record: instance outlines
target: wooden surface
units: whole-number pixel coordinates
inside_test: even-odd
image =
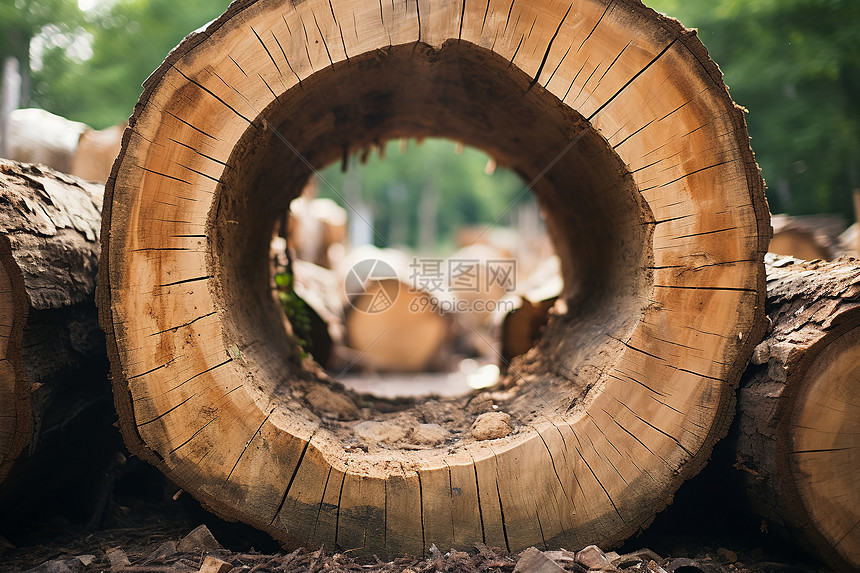
[[[557,2],[375,2],[307,0],[296,4],[262,0],[233,3],[223,17],[185,40],[147,81],[107,188],[99,298],[102,325],[106,330],[122,431],[128,446],[217,513],[262,528],[289,545],[306,544],[379,555],[424,554],[431,547],[470,547],[475,541],[516,550],[534,544],[574,547],[619,543],[651,520],[682,482],[700,470],[731,419],[735,385],[752,349],[763,333],[764,270],[761,260],[770,235],[761,179],[749,146],[743,115],[729,99],[720,74],[693,32],[631,0]],[[325,377],[302,362],[270,296],[267,256],[274,220],[303,187],[311,171],[370,144],[406,137],[445,136],[483,149],[533,183],[562,263],[568,312],[555,318],[529,361],[515,363],[509,389],[496,400],[517,430],[503,439],[480,442],[468,438],[415,453],[354,441],[351,420],[329,421],[300,390],[306,384],[327,384]]]
[[[0,160],[0,482],[5,476],[21,450],[38,436],[41,415],[47,407],[57,379],[68,375],[68,369],[82,355],[89,354],[93,345],[99,347],[99,339],[93,337],[96,327],[93,302],[99,246],[98,239],[102,198],[102,188],[42,167]],[[79,310],[89,304],[89,313]]]
[[[783,529],[838,570],[855,571],[860,567],[860,454],[860,386],[860,263],[853,259],[838,259],[830,263],[810,262],[771,256],[768,277],[768,314],[773,323],[773,331],[755,350],[753,361],[740,391],[738,452],[740,463],[749,470],[745,479],[755,508],[772,523],[773,529]]]

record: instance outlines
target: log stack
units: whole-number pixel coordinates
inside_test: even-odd
[[[757,348],[739,395],[738,467],[745,470],[747,489],[756,510],[768,520],[770,528],[783,531],[838,570],[855,572],[860,565],[860,448],[860,263],[854,259],[838,259],[832,262],[804,262],[793,258],[768,255],[768,315],[774,327],[771,333]]]
[[[743,115],[728,96],[719,71],[693,32],[632,0],[558,2],[393,2],[239,0],[217,20],[182,43],[147,81],[106,189],[99,299],[123,435],[130,448],[220,515],[249,523],[285,542],[380,556],[427,553],[432,546],[464,548],[480,542],[514,551],[535,544],[575,546],[618,543],[649,523],[683,481],[699,471],[731,419],[736,384],[754,346],[764,333],[764,254],[770,234],[762,181],[750,150]],[[271,295],[267,245],[277,217],[301,191],[312,172],[376,141],[443,136],[483,149],[533,183],[563,268],[565,312],[552,318],[530,360],[490,403],[509,430],[482,440],[466,428],[445,428],[462,439],[419,451],[399,450],[357,435],[358,419],[330,420],[305,388],[339,388],[303,359]],[[420,404],[408,405],[385,416],[418,419]]]

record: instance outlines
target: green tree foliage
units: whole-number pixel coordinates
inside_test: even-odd
[[[29,72],[31,63],[30,56],[31,41],[44,29],[50,26],[54,36],[71,36],[83,32],[81,14],[76,4],[65,0],[0,0],[0,62],[10,55],[18,60],[24,77],[22,102],[25,106],[29,101],[31,85]]]
[[[768,184],[772,211],[793,213],[834,212],[851,213],[850,190],[860,186],[860,51],[860,2],[855,0],[645,0],[648,5],[681,19],[686,25],[700,28],[701,38],[723,70],[734,99],[751,111],[747,117],[753,146]],[[30,48],[41,40],[40,60],[34,70],[29,103],[100,128],[128,118],[145,79],[183,37],[225,10],[228,0],[95,0],[95,7],[82,13],[74,0],[0,0],[0,56],[15,55],[25,66],[31,55]],[[499,178],[474,178],[440,203],[452,206],[443,218],[445,226],[485,219],[487,207],[506,191],[487,199],[485,185],[495,188]],[[376,175],[362,174],[366,191],[387,195],[368,199],[397,200],[402,191],[375,181],[396,175],[385,161],[370,160]],[[412,197],[423,164],[417,162],[401,175],[411,178],[404,184]],[[76,56],[70,48],[80,36],[90,42],[91,58]],[[466,177],[458,168],[436,166],[439,178]],[[387,225],[387,208],[377,215],[379,224]],[[448,193],[446,184],[439,183],[439,194]]]
[[[81,15],[80,32],[88,34],[92,42],[92,57],[85,61],[78,61],[61,46],[49,46],[42,55],[42,68],[34,72],[33,103],[50,111],[101,128],[128,119],[142,90],[141,85],[184,36],[220,15],[229,3],[225,0],[118,0],[114,2],[103,1]],[[28,5],[71,4],[68,0],[14,0]],[[65,21],[58,13],[55,21]]]
[[[372,153],[363,165],[353,158],[345,175],[339,163],[322,170],[319,185],[319,196],[331,198],[350,209],[358,199],[371,207],[376,235],[374,242],[383,248],[391,243],[401,243],[414,248],[419,246],[419,220],[428,208],[427,194],[434,194],[437,213],[437,238],[441,248],[452,247],[454,231],[465,226],[495,224],[504,225],[515,221],[516,205],[534,200],[530,192],[525,191],[526,183],[512,171],[500,168],[489,176],[485,170],[489,157],[481,151],[467,146],[459,156],[452,141],[441,139],[428,139],[418,145],[412,140],[406,150],[400,151],[398,141],[387,142],[384,157]],[[350,177],[356,177],[357,182],[346,181]]]
[[[772,211],[796,214],[839,212],[851,217],[851,190],[860,186],[860,25],[860,3],[856,0],[713,0],[708,2],[684,0],[651,0],[646,3],[679,19],[690,27],[697,27],[714,60],[720,64],[734,99],[749,110],[747,117],[753,147],[769,187],[768,195]]]

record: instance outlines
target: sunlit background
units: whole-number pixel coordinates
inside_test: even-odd
[[[860,3],[855,0],[715,0],[711,1],[653,0],[646,3],[700,30],[700,36],[722,69],[734,99],[749,110],[748,121],[753,146],[768,185],[768,195],[772,211],[792,214],[835,213],[853,221],[852,190],[860,186],[860,42]],[[20,107],[39,107],[99,129],[121,122],[130,115],[144,81],[183,36],[221,14],[228,2],[207,0],[29,0],[1,0],[0,5],[0,58],[14,57],[20,64],[22,90]],[[440,166],[449,161],[473,162],[476,167],[459,174],[482,173],[487,159],[476,154],[457,156],[445,144],[424,147],[426,162]],[[407,160],[396,177],[409,193],[427,185],[427,175]],[[478,175],[467,183],[443,175],[435,182],[440,194],[450,193],[450,183],[483,194]],[[449,206],[451,210],[472,209],[480,212],[494,205],[477,196]],[[362,188],[370,193],[399,193],[380,189],[369,183],[379,177],[367,171],[361,177],[369,179]],[[394,169],[374,161],[373,169]],[[495,181],[497,188],[509,185]]]

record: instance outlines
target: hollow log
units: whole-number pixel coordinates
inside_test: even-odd
[[[0,481],[1,482],[26,446],[32,452],[41,433],[43,416],[63,384],[73,384],[68,379],[84,360],[97,356],[104,358],[104,347],[93,304],[99,248],[98,239],[103,188],[43,167],[0,160],[0,480]]]
[[[860,392],[860,261],[842,258],[829,263],[800,261],[792,258],[769,255],[767,312],[774,326],[770,335],[754,350],[753,363],[745,377],[739,395],[738,467],[745,470],[748,493],[756,510],[770,521],[770,528],[782,530],[804,546],[811,549],[837,570],[856,571],[860,566],[860,493],[857,483],[860,468]]]
[[[684,480],[699,472],[732,417],[736,382],[765,329],[763,257],[770,233],[762,182],[749,145],[744,119],[694,32],[632,0],[558,2],[368,2],[308,0],[292,4],[262,0],[234,2],[223,16],[182,43],[147,81],[106,190],[99,298],[123,434],[129,447],[218,514],[255,525],[289,545],[306,544],[370,555],[423,554],[431,547],[468,547],[477,542],[517,550],[536,543],[569,547],[620,542],[650,522]],[[533,184],[562,264],[567,312],[551,319],[532,360],[493,402],[517,430],[497,439],[477,440],[466,428],[445,428],[462,438],[434,448],[406,452],[380,443],[355,448],[355,421],[328,422],[302,390],[307,383],[330,385],[322,373],[303,362],[270,294],[267,255],[271,229],[313,171],[371,144],[407,137],[445,137],[482,149]],[[416,405],[378,418],[425,419]]]

